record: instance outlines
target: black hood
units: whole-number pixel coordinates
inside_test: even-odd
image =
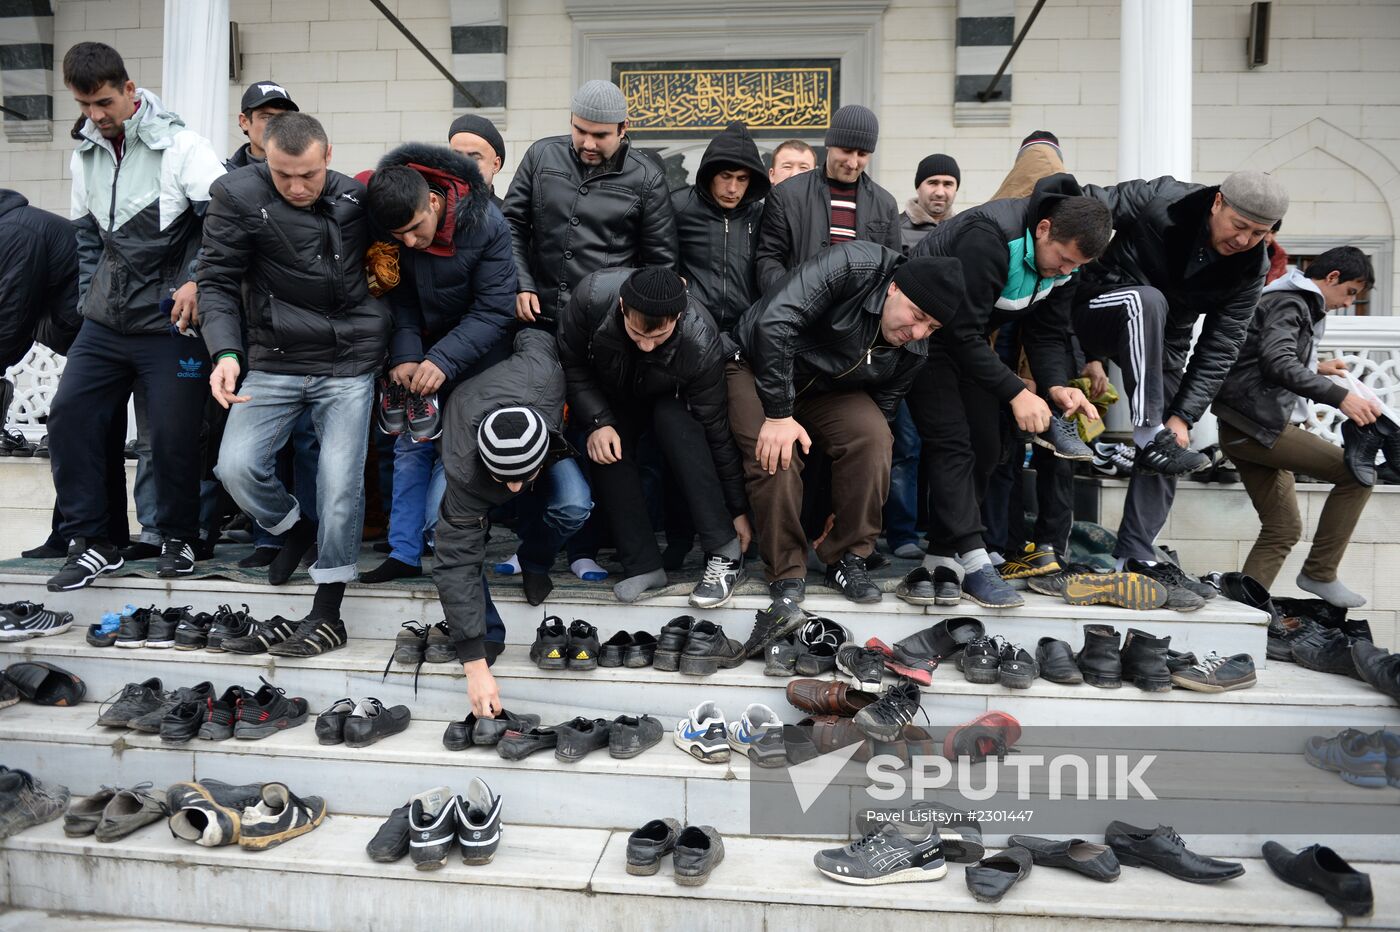
[[[437,172],[454,177],[468,186],[468,193],[459,200],[455,218],[457,230],[466,225],[479,225],[482,221],[491,197],[491,190],[485,183],[475,161],[445,146],[419,143],[407,143],[394,148],[382,158],[378,167],[383,168],[398,165],[413,165],[430,170],[427,179],[432,185],[431,172]]]
[[[750,183],[738,207],[743,207],[762,199],[766,196],[771,186],[764,163],[745,125],[735,120],[713,138],[706,149],[696,173],[696,189],[707,202],[714,204],[710,191],[710,185],[716,173],[727,167],[740,167],[750,169]]]
[[[1083,196],[1083,191],[1073,175],[1064,171],[1043,177],[1036,182],[1027,207],[1027,228],[1032,229],[1049,214],[1054,205],[1065,198]]]
[[[12,211],[25,206],[29,203],[25,197],[18,192],[13,190],[0,188],[0,217]]]

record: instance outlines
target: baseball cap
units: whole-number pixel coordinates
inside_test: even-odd
[[[282,102],[283,108],[293,111],[299,111],[299,107],[293,102],[284,87],[271,81],[262,81],[250,85],[243,94],[240,111],[246,113],[273,102]]]

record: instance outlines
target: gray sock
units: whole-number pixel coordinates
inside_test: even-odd
[[[651,572],[625,578],[615,584],[613,588],[615,595],[619,601],[630,603],[639,599],[648,590],[664,587],[668,582],[666,574],[661,568]]]
[[[894,555],[903,559],[917,560],[924,558],[924,549],[917,543],[911,542],[900,545],[893,550]]]
[[[1338,580],[1324,582],[1313,579],[1300,572],[1295,580],[1297,587],[1317,596],[1333,606],[1345,608],[1357,608],[1365,605],[1367,601],[1363,596],[1350,590]]]
[[[954,571],[960,583],[965,574],[963,565],[955,557],[930,554],[924,554],[922,566],[931,573],[936,569],[942,567]]]
[[[715,552],[731,561],[737,561],[742,555],[739,544],[739,539],[737,535],[726,544]]]
[[[975,573],[983,567],[991,565],[992,562],[988,553],[984,548],[978,548],[959,555],[957,559],[967,573]]]

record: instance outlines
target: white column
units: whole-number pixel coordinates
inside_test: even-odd
[[[178,114],[187,126],[210,141],[216,154],[223,159],[227,154],[229,135],[229,0],[165,0],[161,100],[171,110]]]
[[[1118,178],[1122,180],[1172,175],[1180,180],[1191,180],[1192,164],[1192,0],[1121,0]]]

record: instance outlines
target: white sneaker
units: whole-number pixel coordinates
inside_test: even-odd
[[[744,755],[754,764],[761,767],[779,767],[786,764],[786,754],[782,735],[783,723],[774,711],[766,705],[755,703],[748,706],[739,720],[728,723],[727,736],[729,748]]]
[[[678,721],[674,733],[674,741],[677,747],[699,760],[708,763],[723,763],[728,761],[730,752],[724,715],[715,702],[705,701],[692,710],[689,716]]]

